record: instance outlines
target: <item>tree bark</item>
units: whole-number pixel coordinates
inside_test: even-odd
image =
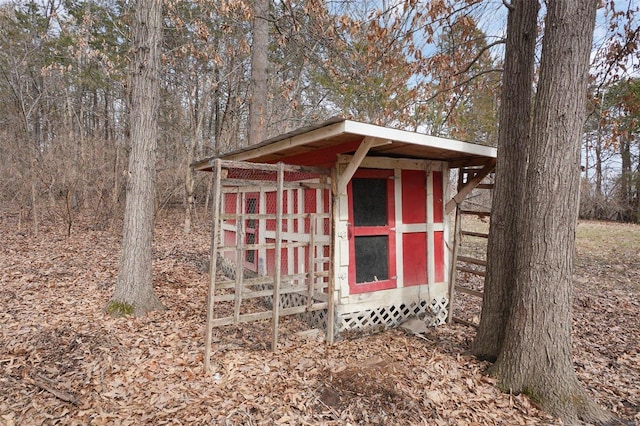
[[[194,195],[195,181],[194,171],[191,164],[194,160],[196,148],[200,139],[202,138],[202,129],[204,120],[205,108],[196,108],[193,114],[194,115],[193,120],[195,124],[192,129],[192,134],[188,145],[187,146],[185,184],[185,193],[186,199],[185,214],[185,218],[183,226],[183,233],[188,234],[191,232],[192,218],[195,207],[195,199]],[[206,102],[201,102],[205,105],[206,105]],[[205,95],[204,100],[208,97]]]
[[[122,248],[117,281],[113,297],[107,309],[113,314],[119,315],[128,314],[142,315],[153,310],[164,309],[154,292],[152,281],[152,244],[153,240],[156,168],[157,129],[159,99],[159,83],[162,5],[162,0],[138,0],[133,7],[134,13],[133,40],[134,56],[132,65],[131,144],[127,182],[127,192],[124,218]]]
[[[522,0],[514,0],[508,16],[506,49],[501,100],[498,146],[499,155],[496,166],[496,179],[494,189],[486,272],[482,313],[477,335],[471,351],[479,358],[495,361],[502,347],[504,339],[504,325],[507,320],[511,303],[511,294],[515,273],[516,231],[522,198],[521,188],[524,183],[526,166],[532,98],[532,86],[534,70],[537,16],[539,8],[538,1]]]
[[[578,380],[573,367],[571,353],[571,308],[574,243],[579,201],[580,163],[580,146],[584,120],[589,58],[597,5],[597,0],[548,1],[539,81],[534,110],[522,210],[517,232],[517,264],[511,311],[506,326],[503,347],[491,371],[497,375],[501,389],[517,393],[524,392],[551,414],[572,425],[580,420],[597,423],[610,420],[610,415],[596,404],[586,393]]]
[[[39,211],[38,207],[37,184],[37,171],[36,167],[37,161],[34,153],[30,163],[30,191],[32,208],[33,228],[33,233],[35,237],[39,237]]]
[[[254,0],[253,21],[253,41],[251,49],[251,79],[249,107],[248,141],[250,146],[258,143],[265,139],[266,131],[267,82],[268,55],[269,39],[269,30],[267,16],[268,16],[270,0]]]
[[[620,140],[621,166],[620,189],[623,215],[622,220],[627,221],[631,221],[632,184],[632,171],[631,148],[630,135],[623,134]]]

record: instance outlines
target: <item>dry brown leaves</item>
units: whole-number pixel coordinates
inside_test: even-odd
[[[556,424],[555,420],[541,412],[524,397],[500,393],[482,372],[488,365],[464,354],[473,336],[472,328],[456,325],[432,329],[421,339],[398,330],[324,346],[322,333],[299,333],[306,327],[291,317],[281,321],[281,343],[276,354],[269,352],[270,325],[266,322],[216,329],[214,339],[214,375],[204,375],[202,362],[209,235],[205,225],[186,238],[182,233],[178,216],[160,218],[156,234],[154,261],[154,280],[158,294],[169,310],[139,318],[111,318],[103,312],[116,280],[119,245],[116,233],[85,228],[66,239],[62,229],[47,229],[37,238],[15,232],[11,217],[2,218],[3,243],[0,249],[0,425],[44,424],[97,425],[157,424],[372,424],[481,425]],[[608,292],[596,292],[597,283],[586,282],[576,297],[576,363],[581,379],[600,402],[626,419],[639,419],[640,379],[638,352],[638,288],[631,286],[621,288],[612,281]]]

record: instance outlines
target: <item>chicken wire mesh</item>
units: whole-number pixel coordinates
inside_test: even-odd
[[[331,186],[327,171],[305,167],[231,162],[222,162],[219,178],[218,213],[214,218],[213,253],[216,259],[216,272],[213,299],[215,306],[212,322],[214,326],[270,318],[292,314],[299,314],[328,309],[331,256]],[[274,310],[274,297],[279,302]]]

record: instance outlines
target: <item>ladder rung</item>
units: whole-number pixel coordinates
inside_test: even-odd
[[[466,267],[461,266],[457,266],[456,269],[458,271],[475,274],[476,275],[482,276],[484,277],[485,276],[485,272]]]
[[[483,211],[465,210],[461,210],[460,213],[464,215],[475,215],[481,217],[490,216],[491,213],[488,211]]]
[[[480,184],[476,186],[476,189],[492,189],[494,188],[494,184],[490,183],[485,183],[487,184]]]
[[[476,174],[482,170],[482,167],[471,167],[469,168],[462,168],[461,171],[464,174]]]
[[[461,231],[461,234],[464,235],[475,237],[486,238],[488,238],[488,233],[475,232],[471,231]]]
[[[465,256],[460,256],[460,255],[456,257],[458,261],[469,263],[481,266],[486,266],[487,263],[486,260],[479,259]]]
[[[456,291],[458,291],[464,293],[481,298],[483,297],[483,292],[476,290],[457,285],[455,287]]]

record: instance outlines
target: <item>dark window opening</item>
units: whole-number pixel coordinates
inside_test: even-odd
[[[387,179],[383,178],[355,178],[352,180],[353,202],[353,218],[355,226],[387,226]]]
[[[388,236],[355,236],[356,277],[356,282],[359,283],[381,281],[389,279],[388,254]]]

